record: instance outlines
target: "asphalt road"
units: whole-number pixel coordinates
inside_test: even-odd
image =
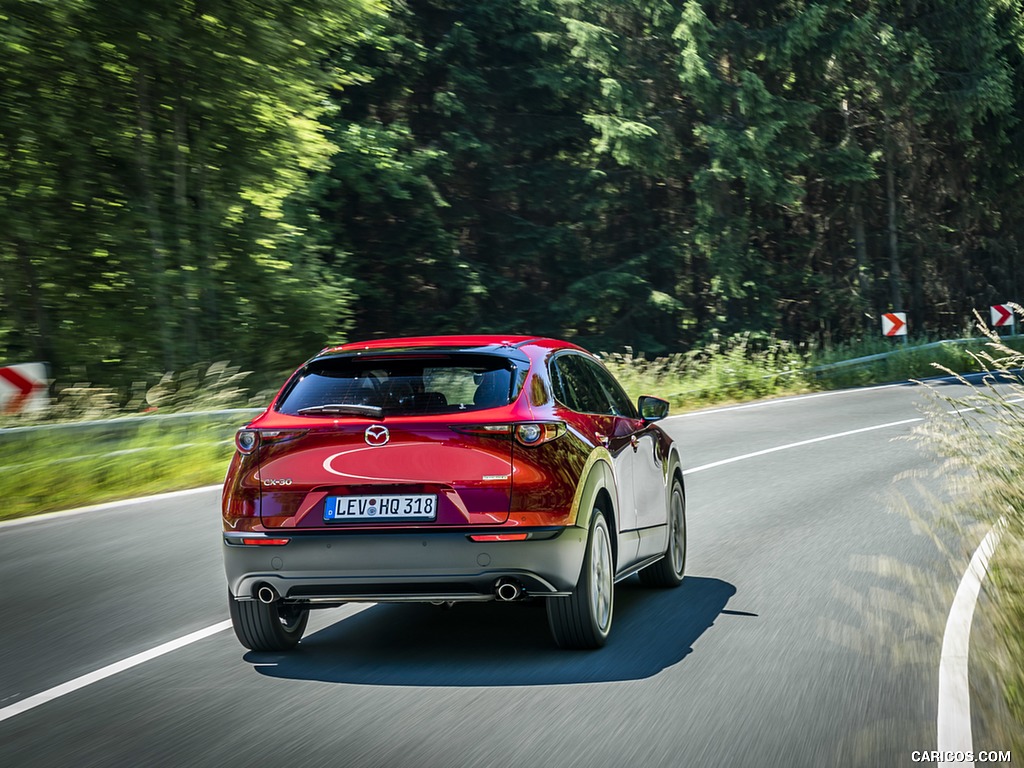
[[[543,608],[534,605],[376,606],[315,612],[300,648],[290,655],[247,653],[227,629],[0,722],[0,766],[333,766],[382,768],[708,766],[907,766],[913,750],[934,749],[938,662],[945,614],[958,577],[898,508],[902,497],[915,510],[929,503],[900,474],[929,468],[932,460],[907,437],[922,389],[902,386],[815,396],[691,414],[666,422],[683,449],[688,507],[688,576],[679,590],[647,591],[634,578],[619,585],[612,638],[599,652],[563,652],[550,645]],[[0,709],[227,618],[220,550],[218,492],[207,492],[0,529]],[[917,571],[913,580],[879,567],[882,557]],[[986,742],[982,723],[975,731],[976,748],[1007,748]]]

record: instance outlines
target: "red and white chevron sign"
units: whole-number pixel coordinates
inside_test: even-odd
[[[906,313],[902,312],[890,312],[882,315],[882,334],[887,337],[902,336],[907,335]]]
[[[44,363],[27,363],[0,367],[0,412],[9,415],[45,409],[48,405],[47,368]]]
[[[999,304],[990,307],[992,327],[1012,326],[1014,322],[1013,310],[1009,304]]]

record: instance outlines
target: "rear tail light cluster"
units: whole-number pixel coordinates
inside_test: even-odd
[[[235,441],[236,447],[239,452],[247,455],[252,453],[257,447],[259,440],[259,435],[257,431],[246,429],[241,429],[236,432]]]
[[[457,426],[450,427],[458,433],[483,436],[502,437],[514,436],[517,442],[525,446],[534,447],[552,441],[565,433],[566,429],[564,422],[519,422],[521,423],[492,424]]]
[[[521,444],[529,446],[539,445],[555,439],[565,432],[565,427],[564,423],[527,423],[515,425],[515,437]]]
[[[236,447],[239,452],[246,455],[251,454],[260,444],[272,444],[298,438],[305,434],[309,430],[256,430],[243,427],[236,432],[235,441]]]

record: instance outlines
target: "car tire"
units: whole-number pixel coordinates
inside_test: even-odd
[[[669,498],[668,519],[668,546],[663,558],[639,572],[640,581],[644,586],[660,588],[671,588],[679,586],[683,581],[685,569],[686,546],[685,498],[681,482],[676,478],[672,484],[672,490]]]
[[[254,651],[278,652],[292,650],[298,643],[308,623],[309,610],[289,605],[283,605],[278,601],[268,604],[255,600],[238,601],[229,591],[228,596],[230,616],[235,633],[242,645]]]
[[[603,511],[599,508],[595,508],[592,515],[583,565],[577,585],[568,598],[550,598],[545,601],[549,625],[553,639],[558,646],[565,649],[596,649],[605,645],[611,628],[614,602],[614,569],[611,546],[611,536]]]

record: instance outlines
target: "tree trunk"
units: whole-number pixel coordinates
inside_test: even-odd
[[[35,267],[23,242],[15,239],[14,246],[18,267],[24,279],[27,297],[31,304],[35,329],[35,333],[26,332],[31,342],[32,353],[38,362],[47,362],[54,368],[58,363],[52,341],[50,317],[44,303]]]
[[[196,274],[193,268],[191,232],[191,214],[189,209],[188,188],[189,153],[187,123],[188,116],[185,101],[180,96],[175,103],[174,114],[174,195],[176,242],[180,267],[182,271],[182,322],[188,362],[193,362],[201,356],[198,348],[200,344],[197,332],[197,301]]]
[[[910,317],[919,329],[923,330],[925,326],[924,317],[925,313],[923,285],[923,269],[924,247],[922,243],[918,242],[914,244],[911,268],[911,298]]]
[[[889,277],[891,309],[899,312],[902,308],[902,280],[899,256],[896,193],[895,178],[895,162],[891,122],[887,113],[884,118],[885,132],[885,164],[888,229],[888,244],[890,259],[890,273]]]
[[[872,321],[869,315],[872,308],[872,300],[870,284],[867,247],[862,198],[862,187],[859,181],[853,185],[853,200],[851,206],[851,214],[853,229],[858,292],[859,308],[863,315],[862,322],[866,329],[870,329]]]
[[[173,370],[175,366],[175,356],[172,333],[169,321],[171,310],[168,300],[166,250],[159,210],[153,190],[152,175],[148,144],[151,139],[150,117],[151,111],[146,71],[141,67],[135,74],[136,94],[136,163],[143,208],[150,240],[150,274],[155,302],[154,312],[163,363],[165,370]]]
[[[215,355],[220,355],[220,339],[217,286],[213,276],[213,244],[211,207],[206,196],[207,171],[205,161],[206,149],[203,137],[203,128],[201,121],[195,125],[195,137],[192,145],[196,155],[193,160],[196,176],[193,188],[194,207],[196,226],[196,242],[195,257],[199,277],[200,334],[206,345],[206,359],[213,360]]]

